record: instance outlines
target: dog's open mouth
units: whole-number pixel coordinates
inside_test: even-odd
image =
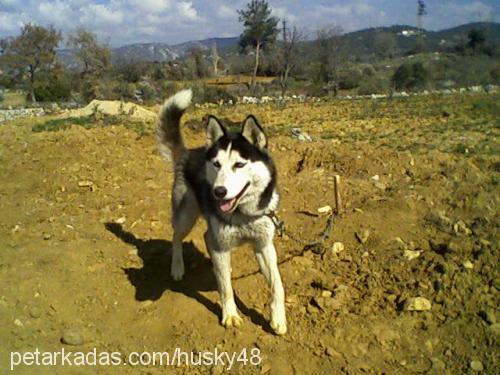
[[[235,197],[228,200],[221,200],[217,201],[219,209],[224,213],[229,213],[233,211],[236,207],[238,202],[242,196],[243,196],[247,189],[250,185],[250,182],[247,182],[247,183],[240,192]]]

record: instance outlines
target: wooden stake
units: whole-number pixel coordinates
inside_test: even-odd
[[[335,200],[336,214],[339,215],[341,211],[342,207],[342,203],[340,189],[340,177],[339,175],[335,175],[334,178],[334,186]]]

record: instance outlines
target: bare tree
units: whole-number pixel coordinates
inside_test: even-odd
[[[217,77],[218,75],[218,66],[221,59],[219,55],[218,56],[217,46],[216,42],[214,42],[211,49],[211,59],[213,68],[214,76]]]
[[[21,33],[18,37],[8,40],[3,40],[1,48],[3,52],[2,59],[7,62],[9,72],[18,76],[22,79],[27,77],[30,99],[36,103],[35,90],[35,84],[37,81],[38,73],[43,70],[49,71],[56,67],[56,48],[61,40],[61,33],[57,30],[52,25],[46,28],[28,23],[22,27]]]
[[[282,97],[284,97],[288,88],[288,79],[290,74],[297,64],[299,56],[298,49],[298,44],[303,38],[303,33],[298,30],[295,26],[290,30],[286,27],[286,20],[282,20],[282,48],[280,80],[281,91]]]

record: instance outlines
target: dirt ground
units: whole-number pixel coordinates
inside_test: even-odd
[[[280,214],[289,232],[307,242],[323,230],[328,216],[317,214],[317,208],[333,204],[333,175],[341,175],[344,210],[335,218],[332,233],[322,246],[307,249],[287,236],[275,238],[285,287],[289,332],[281,338],[272,334],[269,325],[269,293],[250,248],[237,249],[233,255],[233,283],[244,324],[240,329],[224,329],[220,324],[220,310],[215,281],[203,239],[205,224],[200,222],[187,239],[184,250],[187,272],[182,282],[174,282],[169,275],[171,243],[170,212],[171,168],[158,155],[151,125],[139,133],[129,126],[111,125],[87,129],[76,125],[64,130],[32,132],[32,126],[47,119],[27,119],[0,125],[0,373],[8,373],[11,352],[49,351],[112,352],[173,352],[177,347],[186,352],[260,350],[261,365],[235,364],[230,373],[311,374],[419,374],[500,373],[499,348],[499,200],[500,166],[498,94],[467,94],[454,96],[290,104],[284,108],[274,104],[192,109],[186,114],[185,138],[189,145],[203,144],[202,116],[208,113],[239,122],[249,113],[256,114],[270,134],[270,146],[278,168],[282,199]],[[223,373],[227,366],[99,366],[98,373]],[[13,373],[84,374],[97,372],[94,366],[39,367],[19,365]],[[311,135],[313,142],[301,142],[290,135],[294,126]],[[415,297],[426,299],[416,307]]]

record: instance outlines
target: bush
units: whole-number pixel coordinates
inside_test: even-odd
[[[429,81],[429,77],[430,75],[428,71],[421,62],[416,62],[414,63],[405,63],[400,66],[395,72],[392,78],[392,82],[397,90],[406,89],[416,89],[426,87]]]
[[[492,83],[497,84],[497,85],[500,84],[500,65],[496,65],[490,72],[490,74],[492,81]]]
[[[342,89],[353,89],[359,86],[363,78],[363,73],[359,70],[352,70],[341,74],[339,78],[339,88]]]
[[[152,85],[147,82],[141,82],[138,86],[138,90],[140,91],[141,95],[143,101],[149,103],[154,102],[157,98],[157,94],[156,90]]]
[[[361,95],[380,94],[388,92],[388,85],[387,81],[382,78],[375,76],[370,77],[365,77],[360,84],[358,90],[358,94]]]
[[[37,101],[46,102],[63,101],[68,100],[71,96],[71,87],[69,82],[61,78],[57,79],[49,80],[45,82],[41,82],[35,85],[34,89],[35,97]]]
[[[119,81],[113,90],[113,93],[117,99],[119,99],[125,101],[131,100],[135,100],[136,84],[123,81]]]
[[[227,102],[230,100],[236,104],[237,98],[226,90],[220,87],[216,86],[201,85],[197,85],[192,87],[193,91],[194,101],[196,103],[218,103],[221,101]]]

